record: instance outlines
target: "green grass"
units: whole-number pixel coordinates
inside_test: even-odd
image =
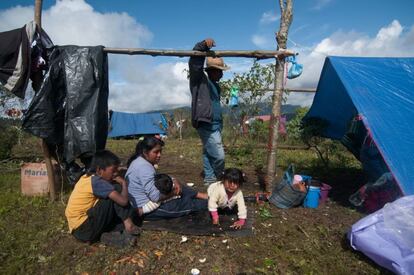
[[[68,193],[61,194],[58,201],[51,202],[45,197],[25,197],[20,194],[20,186],[19,161],[2,163],[0,169],[7,172],[0,173],[0,274],[40,273],[45,274],[78,274],[84,272],[91,274],[109,274],[113,272],[120,274],[133,274],[138,271],[142,274],[187,274],[192,267],[198,267],[204,274],[234,274],[242,272],[249,274],[377,274],[385,272],[366,258],[348,248],[345,235],[350,226],[363,216],[345,205],[341,199],[341,193],[351,192],[346,186],[361,174],[360,165],[349,155],[334,157],[330,169],[323,168],[312,151],[295,151],[279,150],[278,155],[278,164],[281,172],[290,163],[294,163],[300,172],[304,171],[327,180],[331,185],[338,184],[334,187],[332,201],[325,206],[315,210],[300,208],[281,210],[267,204],[261,207],[253,204],[248,204],[256,210],[254,236],[239,238],[189,236],[188,243],[180,244],[181,235],[164,232],[145,232],[140,236],[138,248],[118,249],[96,245],[91,246],[77,242],[68,232],[64,211]],[[198,138],[190,138],[182,140],[167,139],[160,168],[166,167],[170,170],[177,166],[176,172],[200,180],[197,175],[201,168],[201,144]],[[252,173],[256,165],[264,167],[266,159],[266,153],[264,149],[251,148],[246,151],[227,152],[226,158],[227,166],[240,166]],[[107,147],[116,153],[125,161],[135,149],[136,140],[109,140]],[[23,145],[23,148],[14,148],[15,156],[32,155],[34,159],[41,158],[41,148]],[[255,186],[246,186],[246,193],[254,191]],[[37,144],[35,139],[22,143],[25,144]],[[200,263],[199,259],[206,257],[206,263]],[[226,245],[221,242],[225,239],[229,240]],[[182,167],[187,167],[188,171],[181,171]],[[250,182],[255,182],[253,173]]]
[[[37,263],[49,260],[40,253],[42,246],[49,241],[52,236],[66,229],[66,222],[59,208],[56,203],[51,203],[48,198],[40,197],[26,197],[21,195],[19,187],[20,181],[19,173],[6,173],[1,176],[0,207],[0,245],[1,249],[0,258],[0,262],[2,262],[2,273],[18,273],[31,271],[35,272]]]

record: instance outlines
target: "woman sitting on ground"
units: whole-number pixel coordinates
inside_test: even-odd
[[[125,176],[128,183],[129,198],[132,205],[136,210],[139,215],[143,215],[145,219],[156,219],[173,218],[187,215],[193,212],[202,211],[207,211],[207,199],[208,197],[206,193],[200,193],[186,186],[182,186],[177,180],[172,178],[173,184],[172,191],[168,194],[162,194],[155,184],[155,178],[156,172],[154,166],[159,163],[161,157],[162,149],[164,142],[157,138],[153,137],[146,137],[137,143],[135,152],[128,162],[128,169]],[[150,213],[144,213],[143,209],[149,209]]]

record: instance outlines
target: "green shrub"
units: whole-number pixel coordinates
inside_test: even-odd
[[[11,157],[11,154],[13,146],[17,144],[19,135],[19,130],[13,126],[9,127],[11,126],[5,127],[7,126],[0,125],[0,160],[3,160]]]
[[[264,122],[261,120],[256,120],[252,122],[249,129],[249,133],[252,139],[258,142],[267,143],[269,136],[269,121],[265,122]]]
[[[295,116],[290,120],[289,120],[286,126],[289,140],[299,142],[297,141],[302,141],[302,129],[303,131],[302,124],[302,120],[306,113],[308,112],[309,108],[305,107],[303,107],[296,109],[295,114]]]

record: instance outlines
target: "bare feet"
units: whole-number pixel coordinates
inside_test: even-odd
[[[141,233],[141,229],[134,224],[130,218],[127,219],[123,221],[124,224],[126,232],[132,235],[139,235]]]

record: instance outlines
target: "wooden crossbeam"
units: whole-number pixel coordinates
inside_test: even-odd
[[[295,55],[295,53],[289,50],[281,50],[277,51],[263,50],[261,51],[257,50],[253,51],[233,50],[211,51],[205,52],[197,51],[177,50],[155,49],[133,48],[112,48],[106,47],[102,50],[107,53],[116,54],[140,55],[161,56],[174,56],[178,57],[201,56],[230,57],[236,57],[255,58],[260,59],[277,58],[275,57],[282,58],[288,56]]]
[[[287,92],[291,92],[308,93],[315,93],[316,91],[316,89],[314,88],[286,88],[283,90],[286,90]],[[267,88],[265,89],[260,89],[257,91],[266,92],[273,92],[274,90],[274,88]],[[248,90],[241,89],[241,91],[246,91]]]

